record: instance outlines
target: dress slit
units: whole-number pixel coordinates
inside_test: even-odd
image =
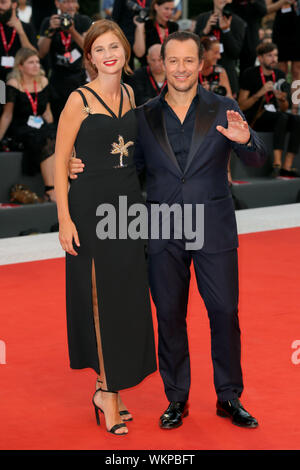
[[[102,344],[101,335],[101,330],[99,312],[99,308],[98,295],[96,275],[95,265],[94,258],[92,258],[92,273],[91,277],[92,285],[92,301],[93,313],[95,332],[96,336],[97,346],[99,365],[99,374],[104,374],[106,378],[104,363]]]

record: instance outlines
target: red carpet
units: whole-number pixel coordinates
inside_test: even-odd
[[[163,431],[158,428],[158,417],[167,405],[159,373],[154,374],[137,387],[123,393],[123,399],[136,419],[128,424],[130,435],[123,437],[115,437],[97,427],[91,402],[96,374],[92,370],[73,371],[69,368],[67,351],[64,294],[64,263],[63,259],[4,266],[0,267],[1,305],[0,339],[6,343],[6,364],[0,364],[0,417],[0,449],[181,449],[185,450],[198,449],[300,449],[300,409],[299,405],[300,365],[292,363],[292,343],[300,338],[299,306],[300,302],[300,228],[240,236],[239,262],[240,268],[240,321],[242,332],[242,355],[245,386],[242,403],[260,422],[259,428],[252,430],[238,428],[215,414],[215,395],[213,385],[208,320],[193,277],[191,287],[188,321],[192,364],[192,385],[190,397],[190,416],[185,419],[183,427],[170,431]]]

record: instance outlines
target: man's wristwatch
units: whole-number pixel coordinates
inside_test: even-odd
[[[51,28],[49,28],[49,29],[45,31],[45,37],[50,38],[52,38],[55,33],[55,29]]]

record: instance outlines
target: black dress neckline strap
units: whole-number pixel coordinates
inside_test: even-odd
[[[116,115],[103,100],[93,89],[85,85],[81,87],[88,90],[98,99],[98,100],[105,108],[111,115],[112,117],[120,119],[122,117],[123,103],[123,91],[121,86],[121,96],[119,109],[118,118]]]
[[[84,94],[80,89],[76,89],[75,91],[79,93],[81,96],[84,103],[84,105],[87,109],[88,108],[88,104],[86,98]]]
[[[125,90],[128,97],[131,109],[131,110],[135,108],[133,107],[130,95],[126,85],[124,84],[126,83],[121,83],[121,86],[124,87]]]

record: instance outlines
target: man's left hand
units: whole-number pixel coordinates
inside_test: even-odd
[[[216,129],[227,138],[232,141],[242,144],[246,144],[250,138],[250,133],[248,123],[244,121],[242,117],[239,113],[232,110],[228,110],[227,112],[228,128],[226,129],[221,126],[217,126]]]

